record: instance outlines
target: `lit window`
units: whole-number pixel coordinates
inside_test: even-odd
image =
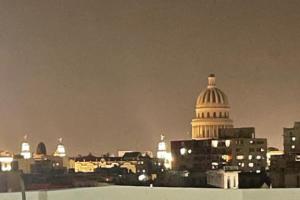
[[[184,171],[184,172],[183,176],[186,177],[190,176],[189,175],[189,172],[188,171]]]
[[[191,148],[190,150],[189,148],[188,153],[191,154],[192,152]]]
[[[261,148],[261,152],[264,152],[265,151],[264,148]]]
[[[218,141],[216,140],[212,140],[212,144],[211,142],[212,146],[212,147],[216,148],[218,145]]]
[[[180,154],[183,155],[187,154],[186,153],[186,148],[181,148],[180,150]]]
[[[261,158],[260,154],[259,156],[258,154],[256,157],[257,160],[260,160]]]
[[[241,163],[241,167],[244,167],[244,163]]]
[[[261,173],[261,170],[256,170],[256,173]]]
[[[164,142],[160,142],[158,145],[158,150],[162,151],[166,150],[166,143]]]
[[[294,149],[295,149],[295,145],[292,145],[291,148]]]
[[[212,165],[212,169],[217,169],[218,167],[218,163],[216,162],[212,162],[211,165]]]
[[[252,168],[253,166],[254,168],[254,163],[249,163],[248,166]]]
[[[230,140],[226,140],[225,142],[225,146],[228,147],[230,146]]]
[[[236,158],[237,160],[241,160],[244,159],[244,155],[237,155]]]
[[[250,140],[249,143],[252,144],[254,143],[253,140]]]
[[[141,174],[138,178],[139,181],[147,181],[147,177],[148,178],[145,174]]]
[[[292,141],[295,141],[296,139],[296,137],[292,137]]]
[[[249,160],[252,160],[252,157],[254,156],[250,155],[248,157]]]
[[[231,158],[227,155],[222,155],[222,159],[226,161],[227,163],[229,160]]]

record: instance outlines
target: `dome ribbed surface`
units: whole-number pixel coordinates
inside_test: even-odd
[[[206,104],[219,104],[228,105],[228,99],[224,92],[217,88],[208,88],[204,91],[199,94],[197,101],[197,105]]]
[[[208,77],[208,85],[206,89],[200,93],[200,94],[197,99],[196,106],[197,107],[204,107],[209,105],[213,105],[218,107],[221,106],[228,106],[229,104],[228,99],[224,92],[220,90],[220,89],[216,87],[215,80],[216,79],[214,75],[213,74]]]

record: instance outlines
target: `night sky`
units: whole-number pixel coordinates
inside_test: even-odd
[[[194,116],[194,109],[197,96],[207,84],[207,76],[211,73],[215,73],[217,78],[217,86],[227,94],[231,105],[231,115],[235,127],[254,126],[258,137],[267,137],[269,145],[282,147],[282,128],[292,126],[294,121],[300,120],[300,1],[226,0],[203,1],[147,0],[67,1],[24,1],[0,0],[0,149],[18,152],[24,134],[28,134],[30,143],[34,152],[38,142],[45,141],[48,153],[54,151],[58,137],[63,137],[69,155],[86,154],[91,152],[97,155],[107,152],[114,153],[118,150],[154,150],[163,132],[168,140],[191,138],[191,120]]]

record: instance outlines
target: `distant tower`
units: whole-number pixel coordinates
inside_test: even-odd
[[[162,159],[164,159],[164,163],[165,167],[170,169],[171,167],[172,157],[170,152],[167,152],[167,146],[165,141],[164,140],[165,136],[163,135],[161,135],[161,139],[159,143],[158,144],[157,158]]]
[[[166,153],[167,153],[166,144],[164,140],[165,135],[164,137],[164,135],[159,136],[161,137],[161,139],[159,143],[158,144],[157,158],[164,159],[165,159]]]
[[[192,139],[204,139],[219,138],[219,130],[227,128],[233,128],[233,121],[230,119],[229,114],[230,108],[229,104],[228,99],[225,93],[216,87],[216,78],[214,74],[211,74],[208,78],[208,85],[206,89],[201,92],[197,99],[196,106],[196,114],[195,118],[191,121],[192,129]]]
[[[67,156],[66,155],[65,147],[64,146],[62,142],[62,138],[59,138],[58,141],[60,143],[58,143],[56,151],[54,152],[54,156],[63,157]]]
[[[36,152],[37,155],[47,155],[46,147],[44,143],[42,142],[40,142],[37,147]]]
[[[30,159],[31,157],[30,146],[28,142],[27,141],[27,134],[26,136],[25,134],[24,139],[21,145],[21,153],[20,153],[24,158],[25,159]]]

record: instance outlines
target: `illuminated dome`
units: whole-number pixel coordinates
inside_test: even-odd
[[[197,99],[196,104],[196,117],[192,121],[192,139],[203,139],[218,138],[219,134],[219,129],[228,128],[233,128],[233,123],[229,116],[230,107],[229,104],[228,99],[225,93],[216,87],[216,78],[214,74],[211,74],[208,78],[208,83],[207,87],[201,92]]]
[[[200,93],[200,94],[197,99],[196,107],[205,107],[210,105],[213,106],[227,106],[229,105],[227,96],[226,96],[224,92],[217,88],[215,82],[215,77],[212,73],[208,78],[208,85],[206,89]]]
[[[60,138],[58,139],[59,143],[57,146],[57,148],[55,152],[54,151],[54,156],[63,157],[67,156],[66,155],[65,147],[64,146],[62,142],[62,138]]]

